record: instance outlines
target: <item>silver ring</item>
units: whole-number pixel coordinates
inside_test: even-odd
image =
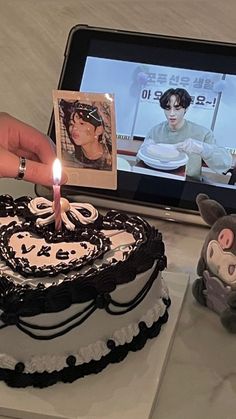
[[[23,179],[25,174],[26,168],[26,158],[24,157],[19,157],[19,162],[18,173],[16,177],[16,179],[21,180]]]

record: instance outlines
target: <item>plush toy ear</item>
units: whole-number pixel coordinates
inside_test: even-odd
[[[226,212],[222,205],[217,202],[216,201],[211,199],[205,194],[198,194],[196,198],[196,202],[198,206],[200,214],[205,222],[209,225],[211,226],[220,218],[226,215]]]

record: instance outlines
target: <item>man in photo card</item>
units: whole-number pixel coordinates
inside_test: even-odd
[[[62,113],[62,120],[69,138],[74,148],[73,152],[69,153],[66,149],[62,148],[62,152],[63,158],[71,164],[75,163],[78,167],[89,168],[99,170],[112,170],[112,146],[111,137],[106,135],[106,129],[104,121],[96,106],[90,105],[86,103],[82,103],[78,100],[71,102],[62,99],[59,104],[60,109]]]
[[[67,184],[74,185],[105,188],[112,189],[116,189],[117,180],[116,157],[116,139],[114,109],[114,100],[112,95],[106,94],[98,94],[64,91],[53,91],[56,132],[57,154],[61,159],[67,171],[69,179]]]

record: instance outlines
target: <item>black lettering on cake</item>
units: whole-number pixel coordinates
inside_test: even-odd
[[[56,254],[56,258],[62,260],[68,259],[69,257],[69,252],[67,251],[62,250],[64,249],[59,249]]]
[[[42,246],[38,253],[37,252],[37,256],[44,256],[48,257],[50,256],[50,252],[51,248],[50,246]]]
[[[71,250],[71,254],[76,254],[76,251],[75,250]]]
[[[18,233],[17,238],[21,239],[25,237],[23,236],[25,235],[19,234]]]
[[[24,254],[28,253],[36,247],[35,245],[31,245],[31,246],[27,248],[25,244],[22,244],[21,248],[22,254]]]
[[[80,246],[83,247],[85,249],[89,248],[88,247],[86,243],[82,242],[81,241]]]

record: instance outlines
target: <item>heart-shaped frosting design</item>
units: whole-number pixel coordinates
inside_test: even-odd
[[[102,232],[85,228],[75,232],[51,233],[47,230],[37,228],[32,222],[18,223],[14,221],[6,225],[2,226],[0,230],[0,253],[5,262],[13,271],[22,274],[25,278],[33,274],[34,277],[54,276],[60,273],[67,273],[72,270],[78,270],[86,264],[90,264],[97,258],[101,257],[110,247],[110,240]]]

